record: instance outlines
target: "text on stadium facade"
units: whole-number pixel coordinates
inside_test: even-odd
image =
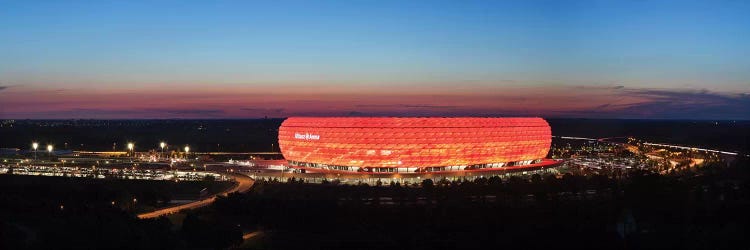
[[[295,133],[294,137],[295,139],[310,140],[318,140],[320,139],[320,135],[305,133],[303,134],[299,133]]]

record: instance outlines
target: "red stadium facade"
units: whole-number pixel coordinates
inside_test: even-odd
[[[410,118],[384,117],[373,118],[357,117],[292,117],[285,120],[279,129],[279,146],[283,155],[291,167],[310,173],[341,173],[348,174],[445,173],[467,171],[485,171],[519,169],[532,169],[554,164],[554,161],[544,159],[549,150],[551,142],[551,128],[543,118],[432,118],[428,117]]]

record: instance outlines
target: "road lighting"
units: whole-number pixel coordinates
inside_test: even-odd
[[[131,152],[131,156],[135,155],[133,154],[134,152],[133,153],[134,147],[134,143],[130,142],[132,143],[128,143],[127,146],[128,150]]]
[[[39,144],[37,142],[33,142],[32,145],[32,147],[34,151],[35,161],[37,158],[37,151]]]
[[[53,151],[53,146],[48,144],[47,146],[48,156],[51,156],[51,152]]]
[[[189,152],[190,148],[189,146],[185,146],[184,148],[185,154],[185,158],[187,159]]]
[[[162,153],[162,158],[164,155],[164,148],[166,147],[166,143],[164,142],[160,142],[159,146],[160,146]]]

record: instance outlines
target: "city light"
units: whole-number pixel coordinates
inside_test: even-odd
[[[47,145],[47,150],[49,155],[50,154],[51,156],[51,152],[53,151],[53,146],[51,145]]]
[[[189,146],[185,146],[184,149],[184,150],[186,154],[189,153],[190,147]]]
[[[135,147],[134,143],[130,142],[127,143],[127,148],[129,152],[130,156],[135,156],[134,151],[134,145]]]
[[[160,145],[161,151],[161,156],[160,154],[159,158],[164,157],[164,148],[168,145],[164,142],[160,142],[159,147]]]
[[[37,151],[39,144],[37,142],[33,142],[32,145],[32,147],[34,151],[34,157],[36,160],[37,156]]]

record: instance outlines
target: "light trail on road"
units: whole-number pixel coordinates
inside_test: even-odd
[[[229,193],[238,192],[243,193],[247,191],[251,188],[255,181],[249,177],[245,175],[239,174],[232,174],[232,175],[238,183],[238,184],[231,188],[221,193],[215,194],[207,198],[193,202],[176,206],[170,207],[165,208],[150,212],[139,214],[138,217],[140,219],[146,219],[155,218],[166,215],[180,212],[181,210],[188,209],[194,209],[204,207],[209,205],[213,203],[216,199],[218,195],[228,195]]]
[[[735,152],[722,151],[710,149],[700,148],[694,147],[690,147],[674,145],[665,144],[653,143],[648,143],[644,142],[643,144],[646,145],[668,147],[681,149],[699,151],[703,151],[717,153],[735,156],[739,154]]]

